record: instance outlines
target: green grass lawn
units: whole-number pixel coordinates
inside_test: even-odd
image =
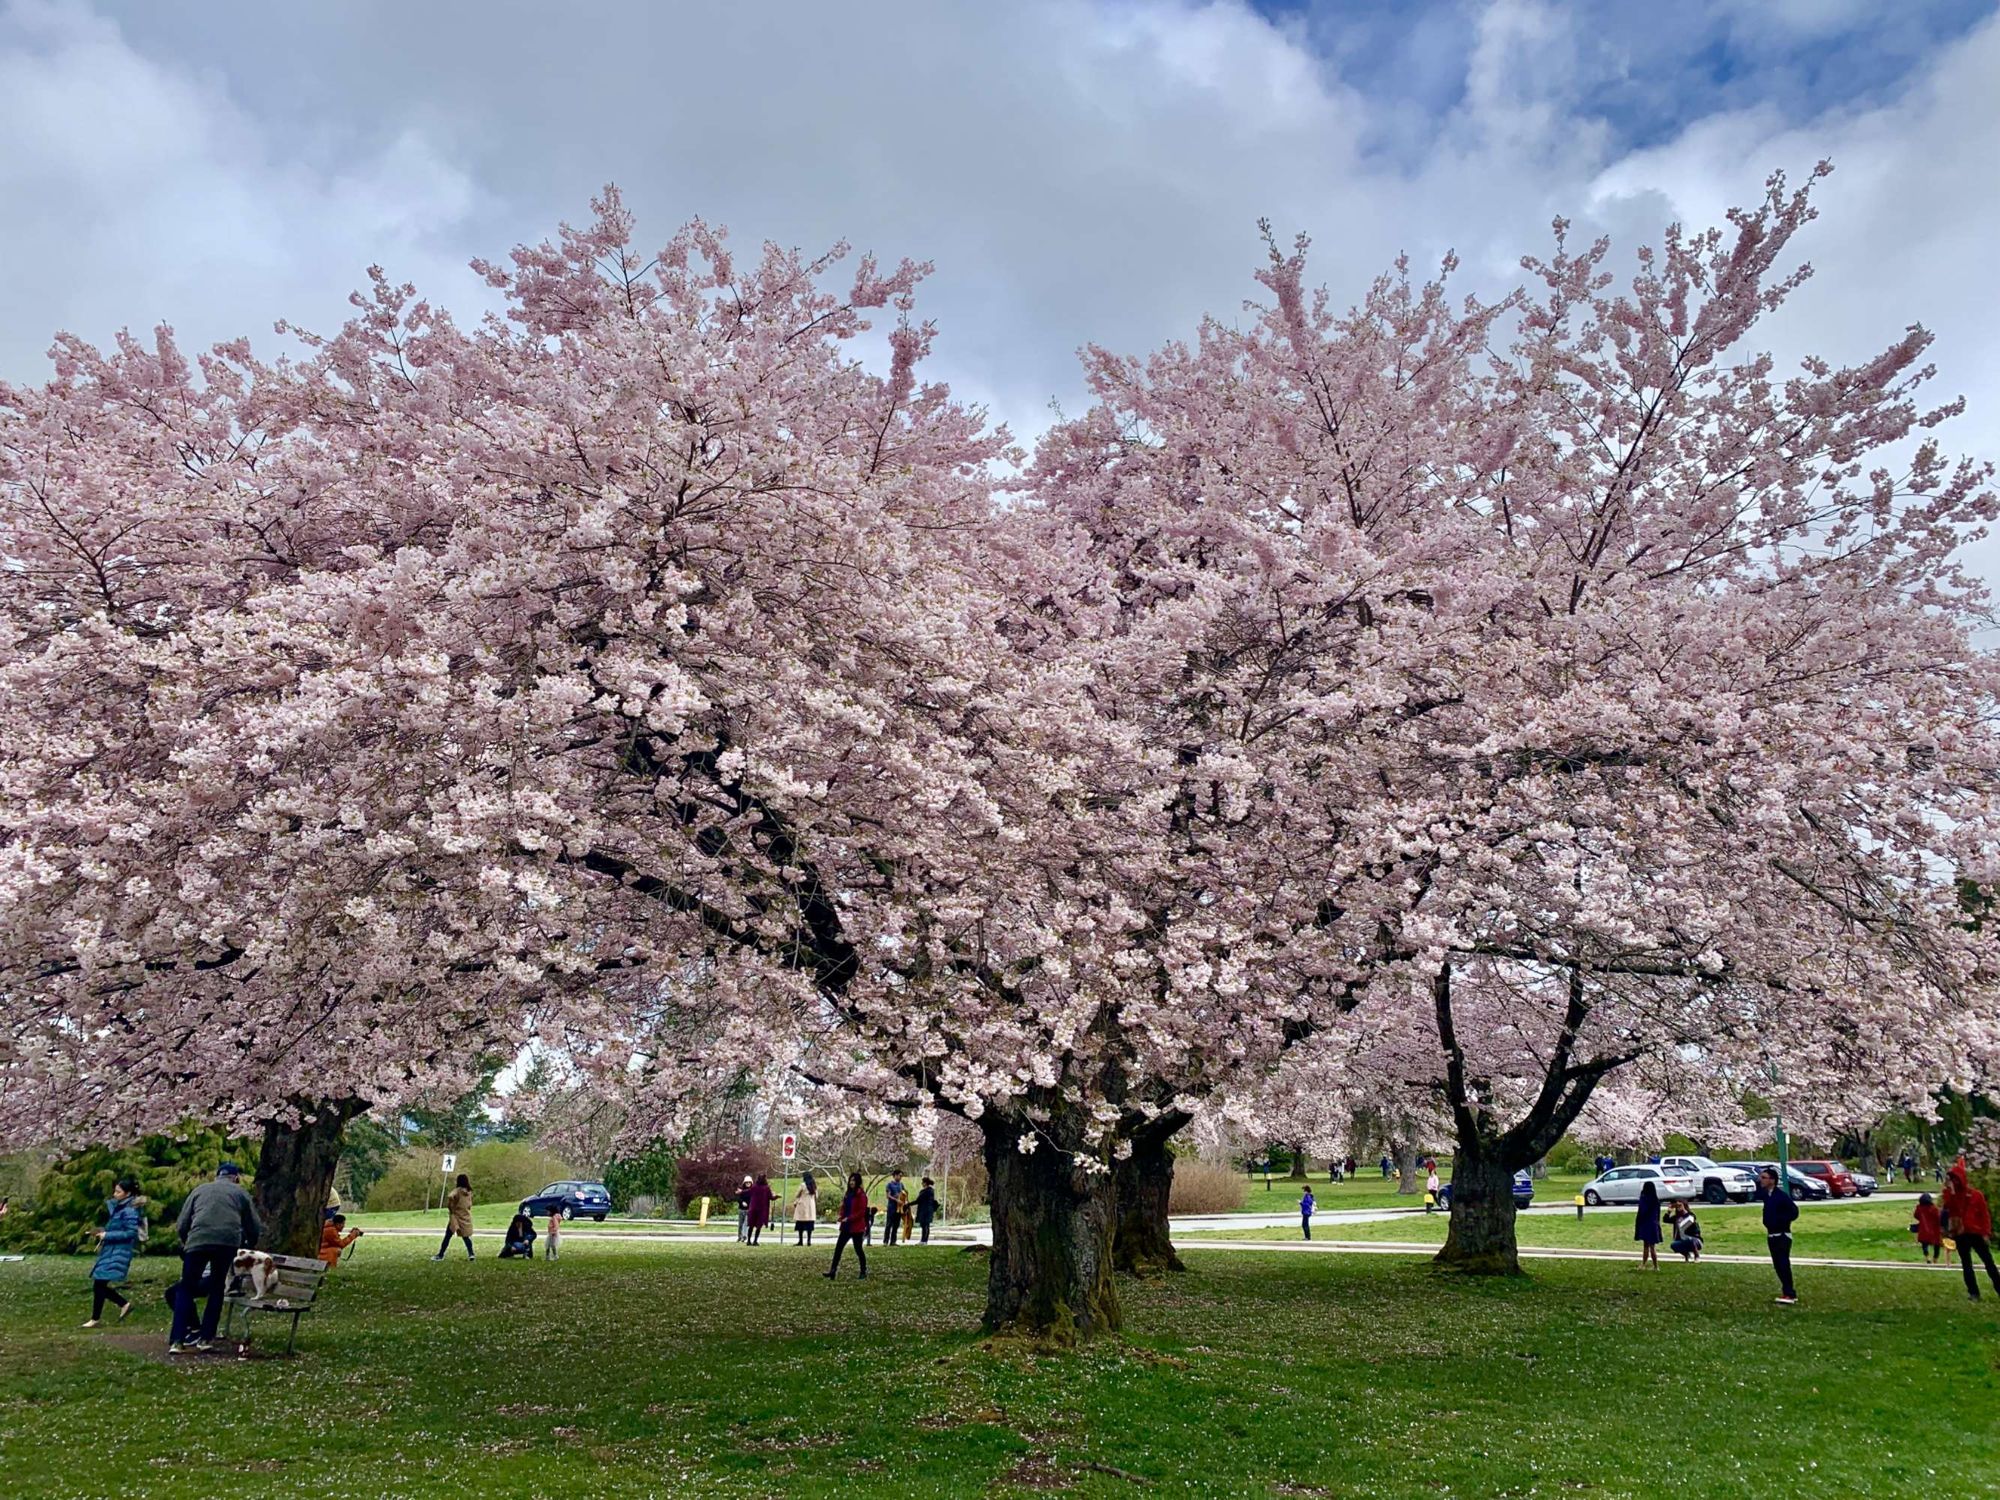
[[[1795,1229],[1795,1255],[1835,1258],[1916,1261],[1917,1253],[1907,1202],[1852,1205],[1807,1205]],[[1571,1214],[1529,1214],[1516,1218],[1518,1242],[1523,1246],[1628,1250],[1637,1255],[1631,1212],[1592,1212],[1579,1221]],[[1316,1240],[1443,1244],[1449,1215],[1441,1211],[1367,1223],[1327,1223],[1315,1225]],[[1760,1207],[1753,1205],[1698,1208],[1708,1252],[1763,1255],[1766,1250]],[[1181,1241],[1220,1240],[1298,1241],[1300,1234],[1295,1226],[1237,1231],[1190,1232],[1175,1236]]]
[[[1953,1278],[1854,1270],[1814,1272],[1800,1308],[1775,1308],[1766,1270],[1722,1265],[1657,1277],[1619,1263],[1540,1262],[1530,1277],[1467,1283],[1412,1259],[1205,1253],[1188,1274],[1128,1287],[1126,1336],[1063,1355],[977,1336],[985,1263],[958,1250],[875,1251],[868,1282],[821,1280],[826,1252],[579,1240],[561,1263],[429,1262],[423,1242],[385,1238],[337,1272],[293,1359],[164,1361],[164,1261],[141,1262],[137,1314],[123,1329],[84,1331],[88,1260],[39,1258],[0,1266],[10,1336],[0,1348],[0,1471],[9,1497],[345,1496],[690,1495],[1256,1495],[1927,1496],[1990,1493],[2000,1468],[2000,1298],[1970,1306]]]

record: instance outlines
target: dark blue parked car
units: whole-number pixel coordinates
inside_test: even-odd
[[[552,1183],[535,1195],[521,1201],[520,1211],[534,1217],[545,1215],[552,1209],[560,1209],[566,1220],[588,1217],[602,1224],[611,1210],[610,1196],[603,1182],[571,1181]]]
[[[1512,1186],[1512,1195],[1517,1209],[1525,1209],[1532,1203],[1534,1195],[1532,1174],[1526,1170],[1519,1170],[1514,1175]],[[1445,1183],[1439,1193],[1441,1205],[1448,1208],[1451,1202],[1452,1191],[1451,1184]]]

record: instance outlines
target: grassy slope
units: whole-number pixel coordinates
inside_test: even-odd
[[[137,1325],[155,1336],[130,1351],[76,1327],[88,1302],[85,1260],[0,1265],[10,1336],[0,1347],[0,1468],[9,1496],[426,1495],[828,1495],[864,1489],[903,1496],[1023,1493],[1068,1482],[1079,1495],[1135,1494],[1134,1475],[1154,1493],[1266,1494],[1915,1495],[1983,1493],[2000,1463],[1999,1303],[1969,1307],[1946,1277],[1816,1272],[1803,1308],[1774,1308],[1762,1269],[1712,1266],[1699,1275],[1648,1275],[1621,1263],[1541,1263],[1531,1279],[1467,1284],[1404,1260],[1204,1254],[1193,1273],[1128,1291],[1128,1336],[1071,1356],[984,1345],[974,1334],[984,1263],[957,1251],[876,1252],[869,1282],[820,1280],[825,1253],[582,1242],[559,1264],[428,1263],[416,1241],[381,1241],[339,1273],[296,1361],[161,1363],[161,1264],[145,1263]]]
[[[1848,1206],[1806,1206],[1795,1230],[1795,1255],[1914,1261],[1917,1257],[1908,1204],[1883,1203]],[[1516,1219],[1519,1244],[1526,1246],[1555,1246],[1638,1251],[1632,1237],[1633,1217],[1629,1212],[1588,1214],[1581,1222],[1570,1215],[1526,1215]],[[1443,1244],[1449,1215],[1441,1211],[1434,1214],[1413,1214],[1382,1222],[1315,1224],[1315,1239]],[[1722,1207],[1701,1206],[1699,1214],[1708,1251],[1760,1255],[1765,1253],[1764,1234],[1757,1205]],[[1298,1229],[1291,1227],[1182,1234],[1180,1240],[1298,1240]]]

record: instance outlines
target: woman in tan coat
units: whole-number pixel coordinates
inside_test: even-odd
[[[456,1178],[456,1185],[447,1195],[445,1201],[448,1217],[447,1227],[434,1261],[442,1261],[454,1235],[463,1240],[468,1258],[474,1258],[471,1236],[473,1227],[471,1214],[472,1198],[468,1176],[461,1173]]]

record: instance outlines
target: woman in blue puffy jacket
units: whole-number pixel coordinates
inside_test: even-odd
[[[118,1305],[121,1319],[129,1314],[132,1305],[116,1288],[127,1276],[139,1242],[142,1222],[141,1203],[134,1180],[122,1179],[114,1186],[112,1199],[107,1200],[108,1220],[104,1227],[96,1231],[101,1241],[101,1248],[91,1270],[93,1285],[93,1305],[91,1317],[83,1326],[87,1328],[97,1326],[101,1319],[107,1302]]]

